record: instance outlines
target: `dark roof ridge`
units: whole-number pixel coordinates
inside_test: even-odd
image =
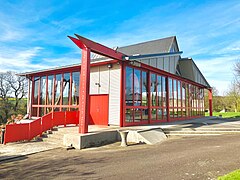
[[[172,43],[174,40],[175,37],[176,39],[176,36],[171,36],[163,38],[147,41],[138,43],[125,46],[118,47],[120,48],[124,48],[132,46],[141,45],[142,44],[154,42],[161,40],[169,39],[173,39]]]

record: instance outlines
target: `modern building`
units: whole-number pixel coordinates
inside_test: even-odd
[[[30,116],[39,117],[54,111],[79,111],[79,119],[80,133],[87,133],[89,124],[126,126],[150,124],[190,119],[204,116],[204,89],[209,90],[210,116],[212,112],[211,107],[211,87],[191,58],[182,58],[177,41],[175,36],[112,49],[78,35],[75,36],[78,38],[69,37],[78,47],[82,49],[82,60],[80,64],[72,65],[50,69],[24,73],[19,75],[26,76],[29,80],[29,100],[28,109]]]

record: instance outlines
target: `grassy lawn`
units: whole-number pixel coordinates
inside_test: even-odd
[[[240,178],[240,170],[235,170],[237,171],[234,171],[230,173],[220,177],[218,177],[218,180],[239,180]]]
[[[240,112],[227,112],[223,113],[217,112],[213,112],[213,116],[217,116],[222,115],[223,118],[233,118],[240,117]],[[205,113],[205,116],[209,116],[209,113]]]

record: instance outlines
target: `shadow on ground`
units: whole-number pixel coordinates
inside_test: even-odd
[[[24,155],[19,155],[21,156],[17,155],[14,155],[10,156],[1,156],[0,159],[0,164],[14,162],[24,160],[26,160],[28,157]]]

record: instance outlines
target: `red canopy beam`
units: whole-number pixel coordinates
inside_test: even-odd
[[[76,34],[74,35],[85,45],[92,50],[90,51],[107,57],[114,59],[121,60],[122,60],[125,55],[122,53],[116,51],[110,48],[103,45],[90,40]]]
[[[82,48],[82,54],[81,73],[80,78],[81,80],[80,84],[79,99],[79,133],[83,134],[88,132],[88,125],[90,113],[89,98],[89,94],[90,74],[90,62],[91,58],[90,55],[91,51],[99,54],[113,59],[122,60],[125,55],[112,49],[100,44],[75,34],[78,39],[68,36],[81,50]]]

